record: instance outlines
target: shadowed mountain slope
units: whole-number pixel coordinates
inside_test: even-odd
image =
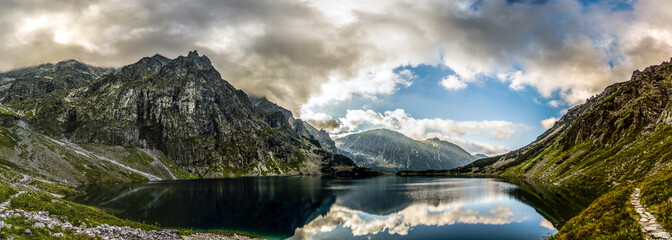
[[[394,172],[406,170],[449,169],[465,165],[476,159],[458,146],[454,144],[434,138],[421,141],[417,141],[407,137],[400,133],[385,129],[378,129],[350,135],[335,140],[338,148],[348,153],[351,158],[359,165],[383,171]]]

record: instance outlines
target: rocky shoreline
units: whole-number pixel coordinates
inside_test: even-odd
[[[257,239],[235,234],[230,236],[212,233],[196,233],[186,236],[182,236],[178,235],[177,230],[172,229],[156,230],[145,230],[123,226],[113,226],[106,224],[90,227],[85,224],[79,226],[75,226],[67,221],[64,222],[44,211],[26,211],[19,209],[12,209],[0,214],[0,228],[5,227],[13,227],[12,225],[4,222],[5,219],[12,218],[21,217],[28,221],[33,222],[33,227],[41,229],[48,229],[54,237],[61,237],[68,231],[76,233],[80,233],[106,240],[124,239],[163,240],[223,240],[246,240]],[[31,234],[30,230],[26,228],[26,234]]]
[[[0,229],[12,229],[21,233],[22,236],[32,236],[35,238],[41,238],[45,236],[33,231],[38,231],[44,234],[45,232],[55,238],[66,237],[74,235],[87,235],[98,239],[109,240],[143,239],[154,240],[178,240],[183,239],[198,240],[205,239],[244,240],[255,239],[235,234],[228,235],[213,233],[193,233],[189,235],[179,235],[176,229],[146,230],[125,226],[117,226],[106,224],[102,224],[95,226],[91,223],[82,223],[78,226],[68,221],[51,214],[47,211],[29,211],[22,209],[10,209],[10,205],[12,200],[26,193],[30,190],[24,190],[16,193],[0,204]],[[24,182],[17,182],[13,186],[26,189],[28,186]],[[52,203],[62,201],[58,199],[51,199]],[[6,239],[14,239],[14,235],[8,235]],[[33,229],[26,228],[25,223]],[[12,224],[19,222],[21,226]]]
[[[21,217],[28,221],[33,222],[33,227],[41,229],[48,229],[54,237],[64,236],[63,232],[70,231],[76,233],[82,233],[94,237],[99,237],[102,239],[183,239],[175,232],[177,231],[168,229],[159,231],[155,230],[149,230],[149,231],[128,227],[111,226],[107,224],[103,224],[95,227],[89,227],[84,223],[79,226],[75,226],[67,221],[64,222],[55,217],[52,217],[47,211],[25,211],[21,209],[12,209],[0,214],[0,227],[13,227],[2,220],[9,218],[14,218]],[[30,230],[26,229],[26,234],[31,234]]]

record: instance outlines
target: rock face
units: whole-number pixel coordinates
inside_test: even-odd
[[[541,178],[564,186],[593,189],[603,193],[612,187],[630,181],[640,179],[672,166],[672,79],[672,63],[665,62],[660,65],[647,67],[644,71],[634,71],[631,80],[609,86],[602,93],[571,109],[551,128],[527,146],[503,155],[479,160],[455,171],[461,173],[482,173]]]
[[[292,145],[284,144],[281,140],[292,143],[293,139],[270,130],[260,114],[243,93],[224,81],[207,58],[192,51],[187,57],[181,56],[170,62],[159,56],[142,60],[115,73],[96,80],[88,90],[81,94],[80,105],[69,110],[64,122],[63,134],[73,142],[95,142],[113,145],[136,146],[162,150],[176,163],[199,175],[204,175],[212,165],[221,165],[232,168],[243,168],[260,160],[264,162],[270,161],[270,152],[279,159],[292,159],[298,152]]]
[[[458,146],[451,143],[434,138],[421,141],[417,141],[407,137],[400,133],[385,129],[376,129],[357,134],[353,134],[336,140],[336,144],[339,149],[349,153],[352,159],[360,166],[364,166],[383,171],[392,172],[407,170],[417,171],[435,169],[433,170],[451,169],[465,165],[475,160],[475,158]]]
[[[272,112],[261,110],[253,104],[245,93],[236,89],[221,77],[208,58],[194,51],[185,56],[169,59],[159,55],[148,57],[113,72],[90,67],[77,63],[67,63],[90,68],[89,74],[77,75],[70,85],[65,84],[64,91],[32,96],[31,104],[24,98],[15,98],[21,94],[9,89],[5,93],[5,99],[20,99],[4,104],[12,111],[18,113],[38,132],[79,144],[97,143],[106,145],[135,147],[158,150],[183,169],[200,176],[211,177],[254,175],[336,174],[359,171],[351,160],[341,158],[323,150],[299,120],[288,117],[281,111]],[[6,73],[4,79],[18,75]],[[87,72],[78,68],[70,67],[77,72]]]
[[[63,122],[62,113],[67,106],[74,106],[76,93],[83,91],[97,78],[106,74],[112,73],[115,69],[93,67],[73,60],[68,60],[53,64],[45,64],[34,67],[20,69],[0,74],[1,85],[0,92],[1,99],[0,112],[0,156],[2,160],[2,166],[52,181],[72,185],[77,185],[95,182],[171,179],[188,176],[159,152],[150,155],[151,151],[147,151],[134,147],[107,146],[88,144],[75,144],[59,137],[61,123]],[[39,118],[35,115],[43,116],[51,115],[56,117]]]
[[[269,122],[271,122],[277,127],[285,124],[290,128],[298,135],[311,140],[314,144],[319,146],[326,151],[333,154],[344,154],[336,146],[334,142],[326,131],[320,129],[319,130],[308,123],[303,121],[300,119],[295,119],[291,111],[281,107],[263,97],[250,96],[250,99],[254,105],[263,111],[268,116]],[[285,119],[279,119],[280,115]]]

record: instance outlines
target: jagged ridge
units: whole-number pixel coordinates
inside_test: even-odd
[[[333,154],[343,154],[343,152],[339,150],[327,132],[321,129],[319,130],[310,124],[299,119],[294,119],[292,112],[270,101],[264,97],[249,96],[250,99],[255,106],[264,112],[267,117],[267,121],[273,126],[279,126],[288,125],[298,135],[308,139],[314,144],[319,146],[326,151]]]

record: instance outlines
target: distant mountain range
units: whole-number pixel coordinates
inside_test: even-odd
[[[433,138],[422,141],[417,141],[397,132],[385,129],[377,129],[355,134],[349,135],[336,140],[336,146],[343,151],[360,166],[388,172],[394,172],[406,170],[451,169],[465,165],[477,159],[458,146],[452,143]]]
[[[3,154],[0,165],[35,173],[46,179],[74,184],[99,181],[152,180],[188,177],[192,176],[209,177],[313,174],[342,176],[365,175],[373,172],[358,167],[347,157],[340,155],[326,132],[320,131],[298,119],[294,119],[289,111],[263,99],[250,98],[242,91],[236,89],[221,77],[208,58],[193,51],[187,55],[171,59],[158,55],[143,58],[136,63],[117,69],[93,67],[74,60],[19,69],[0,74],[0,100],[1,104],[0,150]]]

